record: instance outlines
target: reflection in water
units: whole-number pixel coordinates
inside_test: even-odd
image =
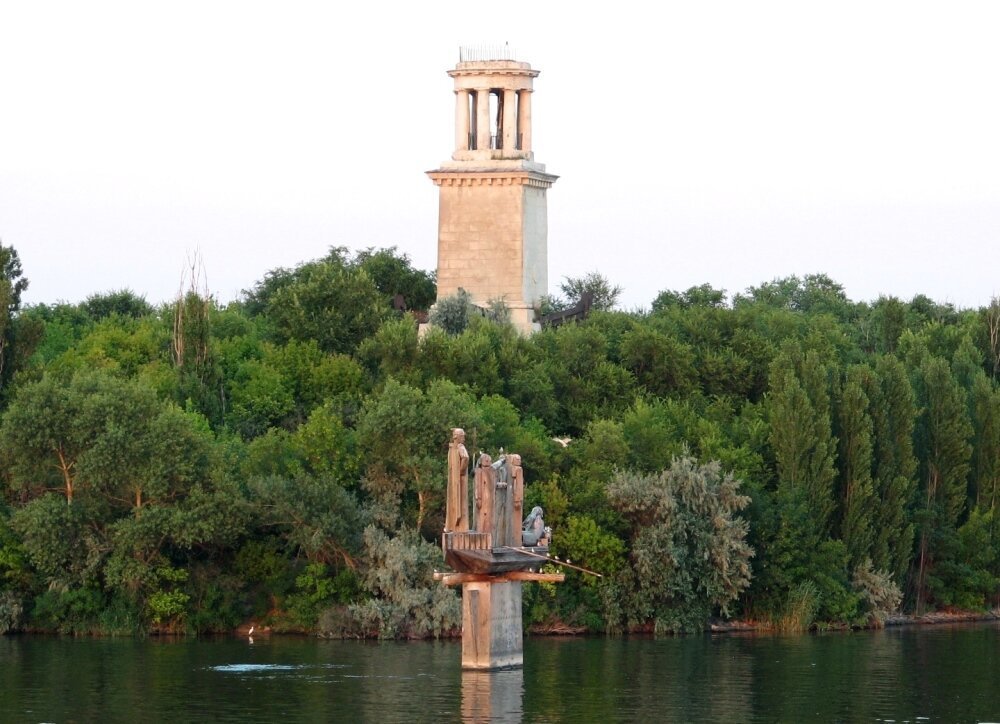
[[[462,721],[466,723],[495,722],[521,722],[523,714],[524,676],[523,670],[519,669],[495,671],[463,671],[461,675],[462,704],[461,709]]]

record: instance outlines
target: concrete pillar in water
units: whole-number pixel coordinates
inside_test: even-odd
[[[519,667],[523,665],[522,602],[521,581],[501,582],[476,582],[463,584],[462,606],[463,610],[462,668],[486,670]]]

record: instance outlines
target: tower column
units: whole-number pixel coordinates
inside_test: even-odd
[[[502,148],[505,156],[509,157],[516,151],[516,137],[517,129],[516,108],[517,104],[516,91],[513,89],[503,89],[503,129]]]
[[[490,150],[490,105],[489,101],[490,89],[476,89],[477,99],[476,107],[477,115],[477,128],[476,132],[477,140],[477,150]]]
[[[456,98],[456,150],[463,151],[469,149],[470,118],[469,97],[469,91],[464,89],[455,90]]]
[[[527,153],[531,153],[531,100],[532,90],[524,89],[518,92],[518,130],[521,136],[521,150]]]

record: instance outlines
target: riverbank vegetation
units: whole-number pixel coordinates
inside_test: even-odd
[[[699,631],[715,618],[736,617],[787,630],[826,625],[879,625],[898,609],[918,614],[954,608],[984,610],[1000,603],[1000,389],[1000,303],[963,311],[924,297],[852,302],[837,283],[822,275],[778,279],[730,296],[708,285],[660,293],[647,311],[615,311],[617,289],[599,277],[568,281],[551,306],[570,304],[589,282],[608,292],[586,320],[522,337],[503,321],[502,304],[487,316],[449,313],[449,324],[419,337],[414,310],[426,310],[435,298],[434,278],[391,249],[350,254],[342,248],[292,269],[275,269],[228,306],[219,305],[193,274],[176,301],[155,307],[128,290],[97,293],[80,303],[21,306],[27,278],[14,249],[0,246],[0,629],[95,633],[229,631],[252,620],[259,629],[384,637],[449,635],[461,626],[457,594],[431,580],[440,555],[449,428],[464,427],[470,450],[518,451],[525,465],[527,508],[541,504],[554,531],[553,554],[603,573],[601,580],[570,571],[565,583],[525,586],[525,624],[542,630]]]

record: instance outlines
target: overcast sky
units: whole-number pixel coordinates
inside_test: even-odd
[[[454,95],[446,71],[457,62],[459,44],[508,43],[542,75],[535,81],[533,142],[536,160],[561,177],[548,193],[550,290],[563,278],[598,270],[624,289],[624,307],[648,306],[659,291],[709,283],[733,293],[779,276],[825,272],[844,285],[853,300],[920,293],[964,307],[984,305],[1000,290],[1000,4],[993,2],[613,2],[270,2],[63,2],[0,0],[0,241],[17,249],[30,282],[26,303],[78,302],[90,294],[128,287],[155,303],[174,297],[189,256],[201,254],[211,292],[225,303],[273,269],[320,257],[331,246],[396,246],[426,270],[436,265],[437,190],[424,173],[450,157],[454,140]]]

